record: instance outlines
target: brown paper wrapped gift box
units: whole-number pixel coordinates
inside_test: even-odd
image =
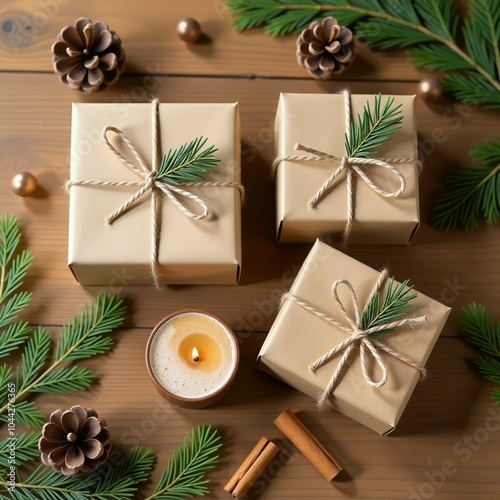
[[[69,267],[82,285],[151,284],[151,249],[152,241],[150,192],[144,195],[138,202],[111,225],[105,223],[105,219],[137,191],[138,187],[70,186],[69,242]],[[239,280],[241,257],[241,195],[236,187],[188,187],[190,191],[205,201],[211,214],[204,220],[191,220],[166,197],[162,197],[160,214],[159,271],[164,284],[236,284]],[[72,117],[71,180],[141,181],[138,175],[127,167],[109,150],[100,136],[104,127],[113,126],[123,131],[149,165],[152,155],[152,104],[74,104]],[[200,136],[208,137],[207,146],[214,144],[219,150],[214,155],[221,160],[214,169],[207,174],[206,181],[225,181],[240,183],[240,129],[238,103],[224,104],[159,104],[159,130],[162,155]],[[119,149],[124,146],[115,141]]]
[[[324,238],[328,235],[340,235],[346,226],[347,198],[345,172],[334,181],[328,192],[313,209],[308,206],[309,201],[339,165],[339,161],[326,162],[310,161],[283,161],[278,164],[276,175],[277,205],[277,238],[279,242],[288,243],[314,242],[316,238]],[[345,132],[345,107],[343,94],[293,94],[283,93],[280,97],[275,124],[275,142],[276,156],[302,154],[294,149],[296,143],[339,157],[345,154],[344,142]],[[396,165],[406,180],[406,189],[398,198],[385,198],[376,193],[359,178],[353,182],[354,204],[354,223],[348,242],[352,244],[408,244],[419,225],[418,168],[413,162]],[[417,132],[414,111],[414,96],[395,96],[394,105],[402,104],[401,111],[403,116],[402,127],[380,147],[375,156],[386,158],[417,158]],[[386,169],[368,165],[365,170],[374,184],[389,192],[396,188],[395,178]],[[364,106],[368,101],[373,110],[374,95],[351,95],[352,119],[362,112]],[[386,101],[388,96],[382,96],[382,106]]]
[[[258,367],[313,398],[318,398],[327,386],[340,358],[336,357],[314,372],[308,368],[311,364],[346,338],[346,334],[291,300],[286,299],[258,355]],[[339,411],[381,434],[392,432],[398,422],[420,377],[418,370],[390,355],[382,353],[388,372],[388,380],[382,387],[372,388],[363,377],[358,349],[354,349],[349,359],[349,363],[329,399],[329,404]],[[302,266],[290,290],[292,295],[341,322],[346,322],[333,298],[332,285],[337,279],[345,279],[350,282],[357,295],[362,310],[380,273],[318,240]],[[451,309],[419,293],[412,303],[408,314],[412,316],[426,316],[426,322],[413,328],[405,327],[377,338],[382,342],[421,365],[425,365]],[[343,290],[339,291],[348,313],[352,314],[352,306]],[[376,374],[373,364],[369,362],[367,367]]]

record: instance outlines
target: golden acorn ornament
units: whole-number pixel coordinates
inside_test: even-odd
[[[107,24],[101,21],[94,23],[88,18],[81,18],[77,20],[74,26],[68,26],[62,29],[52,47],[53,63],[55,72],[59,75],[61,82],[73,89],[86,94],[90,94],[115,83],[124,69],[125,61],[125,53],[122,47],[120,38],[114,31],[110,30]]]
[[[296,54],[299,65],[306,69],[312,78],[321,79],[327,79],[340,74],[352,63],[355,55],[354,46],[355,48],[353,33],[345,26],[341,26],[335,18],[331,17],[327,17],[321,21],[314,21],[298,36]]]
[[[111,447],[110,436],[106,421],[98,415],[96,411],[78,405],[72,407],[68,410],[58,409],[51,414],[48,423],[44,424],[38,446],[41,453],[41,459],[44,464],[65,475],[76,476],[92,472],[108,458]]]

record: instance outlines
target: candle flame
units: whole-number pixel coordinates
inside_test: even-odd
[[[194,362],[199,362],[200,360],[200,356],[198,351],[196,347],[193,347],[192,354],[192,358]]]

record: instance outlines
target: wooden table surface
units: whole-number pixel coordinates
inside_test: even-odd
[[[385,438],[333,410],[317,412],[312,400],[255,369],[255,357],[276,314],[276,296],[288,287],[310,248],[306,245],[276,245],[274,237],[274,186],[269,172],[273,151],[273,123],[279,92],[333,92],[348,84],[354,93],[413,94],[423,73],[413,68],[399,51],[376,53],[360,45],[356,62],[342,80],[319,82],[310,80],[295,63],[294,37],[272,40],[259,31],[236,34],[221,0],[143,0],[137,3],[114,0],[4,0],[0,5],[0,211],[17,214],[24,232],[23,244],[33,250],[36,259],[25,286],[35,294],[27,316],[31,324],[48,326],[54,332],[89,299],[105,289],[124,295],[130,308],[125,327],[116,333],[117,345],[111,354],[83,363],[94,370],[101,380],[90,390],[68,396],[40,396],[36,401],[47,412],[77,403],[95,408],[109,421],[115,447],[124,452],[136,443],[153,448],[158,458],[152,477],[137,498],[151,491],[170,455],[191,427],[203,422],[219,428],[223,437],[220,465],[211,473],[211,498],[228,498],[222,487],[262,434],[279,442],[286,451],[274,461],[252,491],[252,499],[325,499],[329,498],[489,500],[500,499],[500,410],[491,406],[491,384],[478,377],[470,362],[476,352],[464,339],[458,318],[461,307],[473,301],[485,304],[489,312],[500,318],[498,273],[499,227],[482,225],[476,232],[439,232],[429,225],[434,205],[444,189],[445,177],[458,166],[468,164],[467,151],[498,129],[498,113],[470,108],[445,99],[432,107],[417,99],[417,115],[421,155],[426,159],[421,179],[421,227],[410,247],[361,246],[348,248],[347,253],[370,265],[390,264],[394,276],[411,280],[416,289],[454,308],[427,366],[432,376],[417,387],[395,433]],[[149,287],[130,287],[118,280],[107,287],[79,287],[66,266],[68,199],[61,185],[69,175],[70,102],[145,102],[153,93],[166,102],[240,102],[242,126],[242,169],[248,196],[243,212],[243,272],[240,286],[172,287],[159,291]],[[214,407],[204,410],[183,410],[169,405],[157,395],[145,371],[144,350],[151,328],[166,314],[183,307],[203,307],[223,317],[238,333],[243,354],[236,383],[230,394]],[[62,86],[51,70],[50,47],[60,29],[82,16],[104,20],[121,36],[127,55],[126,73],[113,88],[93,96],[81,96]],[[346,470],[330,484],[284,438],[271,421],[287,406],[295,410],[342,463]],[[199,19],[210,42],[190,47],[175,37],[176,22],[187,15]],[[10,178],[23,169],[36,174],[43,192],[38,198],[21,199],[10,192]]]

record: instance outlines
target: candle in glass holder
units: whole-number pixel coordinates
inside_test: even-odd
[[[146,362],[149,373],[158,391],[166,398],[177,405],[192,408],[201,408],[211,405],[227,393],[235,377],[239,361],[239,347],[232,331],[223,321],[210,313],[193,310],[175,312],[163,319],[154,329],[149,339],[146,350]]]

